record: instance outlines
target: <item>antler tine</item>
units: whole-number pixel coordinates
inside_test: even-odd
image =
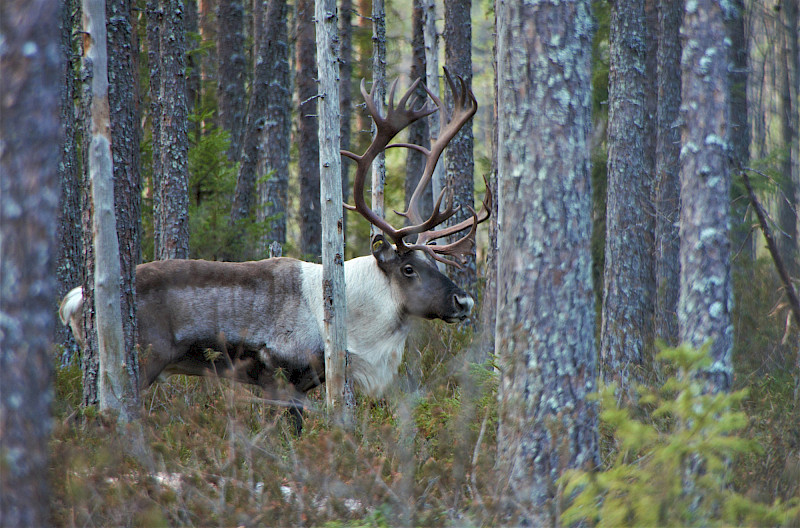
[[[441,255],[462,256],[471,249],[475,242],[474,238],[477,230],[477,226],[480,222],[478,216],[472,208],[467,206],[474,217],[469,219],[470,225],[470,231],[463,237],[452,243],[444,245],[431,245],[419,242],[409,247],[412,250],[420,250],[424,251],[436,260],[445,264],[452,265],[460,269],[463,267],[456,261],[445,258]],[[429,238],[427,241],[433,240]],[[439,238],[438,236],[433,238]]]
[[[381,116],[374,100],[374,88],[367,94],[365,79],[361,83],[361,90],[368,111],[376,124],[376,134],[365,153],[360,156],[348,151],[341,151],[342,155],[356,161],[357,167],[354,179],[354,193],[355,207],[345,206],[349,209],[355,210],[390,237],[401,251],[416,249],[424,251],[440,262],[461,267],[458,263],[441,256],[463,254],[473,244],[477,225],[489,217],[489,205],[485,202],[479,216],[470,207],[473,217],[449,228],[434,230],[436,226],[451,218],[461,207],[453,204],[453,193],[446,188],[439,194],[432,214],[426,219],[420,214],[418,204],[422,192],[429,183],[438,160],[445,147],[477,110],[477,101],[463,79],[459,76],[460,93],[448,72],[444,71],[454,96],[454,110],[451,117],[442,117],[443,126],[439,137],[429,148],[406,143],[388,144],[394,136],[415,121],[438,110],[444,116],[445,108],[440,99],[423,84],[426,93],[437,106],[430,109],[425,103],[418,109],[414,108],[419,96],[414,92],[421,82],[417,79],[394,106],[394,96],[397,80],[390,87],[386,116]],[[410,201],[408,212],[399,214],[407,217],[414,224],[397,230],[368,207],[364,198],[365,179],[371,165],[380,152],[393,147],[404,147],[416,150],[426,156],[426,166],[422,177]],[[470,227],[469,233],[454,243],[438,246],[430,245],[426,243]],[[405,244],[404,238],[416,234],[420,236],[414,245]],[[445,208],[441,208],[444,197],[447,196]],[[491,195],[487,193],[487,202],[491,205]]]
[[[381,116],[374,99],[375,85],[368,94],[366,87],[366,82],[363,78],[360,87],[368,112],[375,122],[376,130],[375,136],[364,154],[360,156],[348,151],[341,151],[342,155],[356,161],[357,165],[354,180],[354,196],[355,206],[346,208],[359,212],[366,219],[393,239],[398,247],[405,247],[403,238],[409,234],[402,229],[398,230],[393,227],[383,218],[370,209],[364,198],[364,191],[366,176],[372,163],[379,153],[388,148],[388,144],[395,135],[415,121],[434,112],[437,109],[424,107],[417,109],[406,107],[410,94],[417,85],[416,82],[401,98],[399,106],[395,107],[393,101],[397,80],[392,83],[390,90],[386,116]],[[425,229],[433,228],[436,224],[425,223]]]
[[[430,183],[437,163],[444,149],[463,126],[477,112],[477,101],[461,76],[456,77],[460,80],[461,91],[457,90],[449,71],[444,67],[444,73],[453,95],[454,103],[453,115],[448,120],[446,109],[440,98],[430,90],[427,86],[423,85],[429,97],[433,100],[440,112],[440,134],[429,150],[417,149],[425,155],[427,159],[423,174],[409,202],[408,211],[402,215],[406,217],[413,223],[418,224],[424,223],[424,219],[419,209],[419,204],[424,191]],[[466,106],[466,98],[469,97],[470,105]]]
[[[465,229],[475,226],[485,221],[490,217],[493,200],[486,177],[484,176],[487,191],[480,212],[476,214],[472,208],[467,206],[473,214],[472,217],[452,226],[438,230],[422,232],[416,242],[419,245],[426,244],[434,240],[457,233]],[[435,246],[434,251],[438,251],[438,248],[447,246]]]

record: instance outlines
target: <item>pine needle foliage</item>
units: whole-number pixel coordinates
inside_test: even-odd
[[[639,399],[635,407],[619,405],[615,384],[601,385],[596,397],[600,404],[603,427],[611,431],[615,452],[607,466],[595,472],[570,470],[563,478],[564,494],[570,504],[561,517],[563,525],[585,523],[595,526],[739,526],[784,526],[800,520],[800,500],[767,504],[759,503],[740,493],[732,485],[731,463],[738,456],[761,453],[759,444],[741,434],[748,423],[748,416],[739,409],[747,394],[746,389],[731,393],[707,393],[700,375],[710,363],[707,345],[698,350],[685,346],[663,349],[657,357],[669,375],[661,388],[638,387]],[[702,470],[693,472],[686,469],[699,464]]]

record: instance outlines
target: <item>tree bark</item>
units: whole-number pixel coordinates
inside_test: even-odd
[[[274,241],[280,244],[286,243],[286,217],[288,209],[288,191],[291,129],[291,93],[289,71],[289,46],[287,32],[287,9],[285,0],[280,0],[270,3],[266,19],[269,25],[264,29],[266,39],[262,39],[259,44],[259,56],[256,66],[256,79],[253,90],[264,89],[268,91],[264,129],[261,139],[261,148],[255,173],[263,179],[257,182],[259,202],[256,217],[258,222],[270,221],[270,226],[262,241],[265,252]],[[264,87],[259,84],[262,69],[266,70],[266,81]],[[261,49],[266,46],[270,49],[261,54]],[[255,105],[252,95],[250,105]]]
[[[253,88],[248,107],[235,193],[230,215],[230,225],[236,229],[240,229],[237,225],[255,213],[258,220],[264,221],[273,215],[278,216],[265,242],[265,249],[272,241],[285,242],[285,214],[288,197],[289,123],[288,55],[286,23],[286,0],[270,0],[265,17],[267,25],[264,29],[258,47]],[[253,211],[257,198],[264,207]],[[275,171],[268,180],[260,182],[271,171]],[[261,192],[256,195],[257,185]]]
[[[318,90],[314,23],[313,18],[314,0],[297,0],[297,66],[296,85],[299,104],[298,129],[298,169],[300,181],[300,204],[299,209],[300,231],[300,252],[313,260],[319,258],[321,253],[320,177],[319,164],[318,120],[316,113],[316,101]]]
[[[551,527],[559,523],[556,479],[568,468],[590,469],[599,463],[595,411],[587,396],[595,389],[594,306],[591,271],[591,194],[589,137],[591,129],[591,46],[592,18],[589,1],[532,3],[524,0],[501,0],[497,1],[498,125],[499,230],[498,298],[496,347],[500,372],[497,463],[500,500],[510,518],[510,524]]]
[[[353,62],[353,32],[352,17],[353,13],[352,0],[341,0],[339,11],[340,26],[339,33],[339,42],[340,79],[339,86],[340,108],[340,141],[342,150],[351,150],[351,132],[353,111],[352,92]],[[350,190],[349,164],[341,163],[342,194],[344,203],[348,201]],[[343,215],[343,229],[346,237],[347,229],[347,215]]]
[[[656,179],[654,197],[656,213],[655,218],[655,273],[656,289],[655,312],[655,335],[669,345],[678,345],[678,329],[677,312],[679,293],[680,249],[678,223],[680,212],[680,186],[679,173],[680,131],[678,123],[681,98],[680,65],[680,42],[679,35],[682,13],[682,2],[663,1],[659,2],[659,23],[657,67],[658,106],[657,110]]]
[[[633,386],[642,381],[645,356],[652,352],[653,341],[654,285],[653,238],[654,218],[651,202],[651,172],[647,167],[645,143],[646,125],[648,121],[646,99],[646,44],[648,40],[644,0],[619,0],[611,5],[609,90],[608,153],[605,261],[600,353],[603,379],[608,382],[615,381],[623,394],[630,395]]]
[[[218,0],[198,0],[198,17],[201,45],[205,51],[200,56],[201,84],[201,100],[210,102],[216,100],[216,94],[208,92],[210,86],[217,86],[219,64],[216,45],[217,41],[217,10]],[[218,114],[209,118],[211,126],[219,126]]]
[[[82,383],[83,387],[83,406],[98,405],[98,388],[99,362],[95,314],[94,291],[94,276],[95,260],[92,229],[93,205],[89,167],[90,140],[92,136],[91,124],[92,86],[94,74],[92,61],[87,55],[87,40],[82,38],[81,89],[80,113],[81,133],[82,188],[81,195],[82,210],[81,215],[83,256],[81,282],[84,301],[82,310],[84,345],[81,354]]]
[[[217,43],[217,54],[219,62],[218,71],[218,116],[220,125],[230,133],[229,159],[236,160],[238,157],[245,114],[245,82],[246,66],[244,44],[244,8],[242,0],[219,0],[217,15],[218,24]]]
[[[185,0],[185,24],[187,39],[187,52],[186,56],[187,64],[186,94],[187,108],[187,112],[189,115],[197,113],[201,107],[201,97],[202,93],[201,82],[201,66],[197,53],[199,42],[197,36],[200,32],[198,7],[197,0]],[[197,126],[195,122],[189,122],[190,131],[195,131]]]
[[[498,226],[498,200],[494,199],[492,205],[491,216],[489,222],[489,238],[486,253],[483,294],[480,307],[480,322],[479,337],[480,341],[476,362],[483,362],[495,355],[495,334],[497,315],[497,293],[498,289],[497,280],[498,276],[497,267],[499,257],[497,244]],[[497,55],[498,41],[497,31],[495,32],[494,49],[492,64],[495,81],[493,88],[491,169],[488,181],[489,188],[486,192],[491,192],[493,196],[498,197],[498,156],[499,148],[498,127],[498,59]],[[495,11],[495,28],[497,24],[497,15]]]
[[[322,229],[322,249],[325,358],[326,403],[331,410],[343,408],[345,380],[345,359],[347,339],[346,328],[346,307],[344,265],[343,210],[341,177],[339,103],[338,23],[336,0],[316,0],[315,9],[317,62],[319,73],[320,96],[318,100],[319,116],[319,135]]]
[[[424,32],[425,26],[424,0],[413,0],[412,15],[412,60],[410,74],[410,80],[422,79],[415,92],[422,102],[427,100],[427,94],[423,86],[426,79],[426,65]],[[423,173],[426,159],[421,153],[415,150],[408,149],[406,161],[405,200],[406,209]],[[420,119],[408,126],[408,142],[426,147],[430,146],[430,135],[428,123],[428,119]],[[423,217],[427,218],[431,214],[433,206],[433,194],[429,187],[422,196],[420,203],[420,211]]]
[[[794,88],[793,73],[795,60],[792,55],[792,41],[797,39],[796,19],[790,22],[789,17],[792,7],[778,18],[778,26],[781,30],[783,45],[779,44],[777,69],[779,92],[779,117],[781,142],[785,152],[782,157],[781,175],[779,179],[778,222],[782,234],[778,240],[778,246],[791,275],[797,275],[800,270],[800,262],[798,262],[798,215],[798,191],[800,183],[792,162],[792,153],[798,140],[796,125],[796,98],[792,93]],[[793,32],[788,28],[792,24],[796,25]],[[794,46],[796,52],[796,42]]]
[[[138,393],[138,377],[137,324],[135,296],[135,268],[141,261],[140,227],[141,217],[141,181],[138,76],[138,40],[133,17],[133,5],[131,0],[107,0],[106,10],[107,18],[109,83],[108,96],[110,111],[110,137],[113,162],[113,188],[120,272],[120,301],[124,339],[125,363],[129,369],[129,375],[133,381],[133,390]]]
[[[62,299],[71,289],[80,284],[82,260],[81,221],[81,179],[78,152],[79,131],[76,116],[76,76],[77,58],[73,44],[73,27],[77,8],[75,0],[65,0],[61,5],[61,19],[60,30],[63,71],[61,89],[60,118],[62,134],[59,139],[62,147],[58,170],[59,174],[60,204],[57,238],[59,242],[56,275],[59,281],[55,299]],[[71,363],[76,345],[71,333],[65,325],[55,325],[55,342],[61,344],[64,348],[61,360],[62,364]]]
[[[94,278],[94,293],[98,342],[99,371],[98,378],[98,401],[100,411],[115,414],[121,423],[126,423],[136,418],[138,406],[138,393],[134,378],[130,374],[135,368],[128,366],[129,359],[126,354],[120,303],[121,296],[120,285],[121,268],[114,207],[114,176],[111,146],[111,132],[109,92],[108,48],[106,26],[106,0],[83,0],[83,9],[86,55],[93,65],[91,116],[91,141],[89,151],[89,170],[92,188],[93,216],[92,226],[95,261]]]
[[[385,116],[386,94],[386,16],[384,0],[372,0],[372,41],[373,45],[372,62],[372,76],[375,104],[381,114]],[[386,175],[385,152],[380,152],[373,162],[371,176],[371,208],[379,217],[385,217],[385,199],[384,192]],[[371,224],[370,229],[371,238],[380,233],[379,229]],[[371,126],[373,138],[377,132],[374,121]]]
[[[702,0],[685,6],[681,31],[682,52],[681,159],[680,177],[681,183],[680,248],[681,277],[678,313],[681,341],[699,347],[710,339],[712,364],[704,374],[710,391],[726,391],[730,389],[733,373],[731,360],[733,337],[731,314],[733,298],[731,277],[729,225],[730,221],[730,170],[727,152],[729,148],[730,103],[728,79],[729,42],[726,38],[723,8],[718,0]]]
[[[727,34],[731,41],[731,65],[729,72],[731,107],[730,139],[733,170],[737,171],[749,164],[750,134],[748,119],[747,87],[748,79],[748,39],[745,33],[744,4],[742,0],[736,0],[730,17],[726,18]],[[732,199],[732,247],[734,262],[740,262],[746,266],[753,261],[755,255],[754,240],[752,234],[747,192],[738,187],[734,187]]]
[[[448,222],[450,226],[472,217],[468,207],[474,207],[474,169],[472,120],[460,130],[449,144],[445,156],[446,186],[453,190],[453,201],[462,207]],[[461,76],[464,80],[468,89],[472,87],[472,35],[471,12],[472,0],[444,0],[444,20],[445,64],[451,74]],[[463,289],[475,294],[477,276],[474,246],[462,262],[462,268],[451,267],[447,270],[450,278]],[[445,99],[448,107],[452,106],[452,94],[446,85],[445,90]],[[453,235],[454,241],[458,235]]]
[[[186,63],[185,29],[183,18],[182,0],[152,0],[148,3],[149,25],[148,38],[152,53],[157,45],[156,57],[151,56],[151,91],[153,132],[154,226],[155,258],[159,260],[189,258],[188,206],[188,141],[185,75]]]
[[[0,520],[5,528],[44,526],[50,524],[48,475],[49,463],[48,444],[52,427],[50,409],[53,397],[51,385],[53,336],[55,328],[56,262],[55,233],[58,211],[58,168],[61,145],[59,131],[59,92],[63,79],[63,65],[59,47],[59,3],[51,0],[4,0],[0,6],[0,34],[4,37],[0,50],[0,73],[3,96],[0,100],[0,134],[3,144],[0,154],[0,235],[3,256],[0,262],[0,415]]]
[[[436,27],[436,0],[424,0],[425,21],[424,32],[426,64],[426,80],[428,88],[435,94],[440,95],[438,49],[438,35]],[[445,163],[438,163],[431,179],[432,196],[438,198],[446,184],[445,177]],[[440,116],[436,113],[428,117],[429,127],[429,134],[432,142],[439,138]]]

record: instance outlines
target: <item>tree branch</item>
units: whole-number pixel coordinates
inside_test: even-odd
[[[765,212],[755,194],[745,170],[741,170],[741,174],[750,199],[758,219],[763,234],[769,250],[788,296],[796,324],[800,325],[800,301],[779,251],[767,221]]]

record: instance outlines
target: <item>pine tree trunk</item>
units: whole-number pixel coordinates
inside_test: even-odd
[[[55,331],[56,259],[55,227],[58,215],[58,169],[61,145],[59,130],[59,91],[63,83],[63,66],[59,52],[59,2],[48,0],[4,0],[0,5],[0,33],[3,37],[0,56],[3,96],[0,100],[0,134],[3,144],[0,154],[0,236],[2,251],[0,262],[0,447],[0,523],[7,528],[46,526],[51,523],[48,478],[50,465],[48,444],[52,427],[51,408],[53,393],[51,385],[53,336]]]
[[[199,41],[195,38],[190,38],[191,35],[198,35],[200,31],[199,24],[199,16],[197,0],[185,0],[185,24],[187,39],[187,52],[186,56],[187,64],[186,94],[187,108],[187,114],[191,115],[197,112],[201,105],[201,65],[197,57],[197,53]],[[196,123],[189,122],[190,131],[196,131]]]
[[[495,354],[495,333],[497,318],[497,297],[498,287],[497,283],[498,273],[497,266],[499,257],[497,241],[498,229],[498,200],[494,199],[492,205],[491,216],[489,222],[489,234],[486,252],[486,264],[484,274],[484,281],[483,294],[480,306],[479,346],[475,360],[480,363],[486,361]],[[498,156],[499,148],[498,127],[498,66],[497,61],[498,35],[495,31],[494,50],[492,64],[495,81],[493,88],[492,132],[491,157],[491,170],[487,180],[489,188],[487,189],[494,197],[498,197]],[[497,27],[497,15],[495,11],[495,27]]]
[[[124,337],[125,363],[129,368],[129,375],[133,381],[134,390],[138,392],[137,322],[135,296],[135,270],[141,259],[140,228],[141,217],[140,148],[138,76],[138,40],[133,19],[133,5],[131,0],[106,0],[108,43],[109,91],[111,147],[113,159],[113,185],[116,225],[121,276],[121,295],[120,302]]]
[[[217,44],[217,53],[219,62],[218,77],[218,116],[220,125],[230,133],[229,159],[235,160],[240,149],[241,137],[245,114],[245,79],[246,69],[244,43],[244,8],[242,0],[219,0],[217,16],[218,23]]]
[[[320,98],[318,102],[319,114],[319,135],[322,229],[322,249],[324,322],[326,402],[330,409],[343,408],[345,380],[345,359],[347,338],[346,329],[346,310],[344,264],[343,212],[341,175],[339,105],[338,21],[337,17],[336,0],[316,0],[315,10],[317,62],[319,71]]]
[[[569,468],[591,469],[599,462],[595,411],[587,396],[595,389],[594,304],[591,271],[591,194],[589,136],[591,129],[591,20],[590,1],[531,3],[521,0],[497,1],[498,119],[499,234],[498,294],[496,347],[500,372],[497,463],[500,501],[509,517],[509,525],[552,526],[559,524],[556,480]]]
[[[435,94],[440,95],[438,46],[438,35],[436,27],[436,0],[424,0],[425,22],[424,33],[426,64],[426,82],[429,89]],[[446,184],[445,177],[445,163],[438,163],[431,179],[432,196],[438,198]],[[434,142],[439,136],[440,118],[438,112],[428,117],[430,138]]]
[[[414,0],[412,10],[412,60],[410,74],[410,80],[423,79],[416,90],[416,94],[422,102],[428,98],[423,85],[426,78],[425,45],[424,33],[425,21],[425,13],[423,0]],[[424,170],[426,159],[420,152],[409,149],[407,153],[406,166],[405,193],[405,202],[406,210]],[[408,128],[408,142],[426,147],[430,145],[430,134],[427,119],[420,119],[411,124]],[[421,197],[420,204],[420,213],[427,218],[431,214],[433,206],[433,196],[430,186]]]
[[[697,347],[712,339],[711,352],[712,363],[705,373],[710,391],[726,391],[730,389],[732,378],[731,360],[733,332],[731,313],[733,298],[731,275],[729,227],[730,215],[730,170],[728,158],[729,117],[730,105],[728,79],[729,42],[726,38],[722,7],[717,0],[702,0],[684,10],[681,34],[683,52],[681,62],[682,88],[681,169],[680,260],[681,266],[679,312],[680,340]]]
[[[231,226],[236,226],[255,212],[257,220],[262,222],[271,217],[276,217],[263,242],[263,252],[274,241],[285,243],[285,213],[287,208],[290,125],[290,97],[288,73],[287,13],[286,0],[270,0],[265,18],[267,25],[260,31],[261,39],[257,44],[258,54],[256,59],[253,89],[248,107],[246,123],[243,132],[242,149],[235,193],[230,216]],[[268,180],[259,183],[259,179],[266,176],[272,172]],[[253,212],[253,207],[258,198],[260,206]]]
[[[454,202],[462,207],[449,221],[450,226],[472,217],[468,207],[474,207],[474,169],[472,120],[459,131],[449,144],[445,154],[446,186],[453,190]],[[444,0],[444,18],[445,64],[452,75],[462,76],[468,89],[472,87],[472,35],[471,12],[472,0]],[[474,247],[462,263],[462,269],[451,267],[448,271],[449,275],[460,287],[474,295],[477,277]],[[445,98],[449,108],[452,103],[452,94],[446,85]]]
[[[784,12],[788,43],[788,49],[787,70],[789,74],[791,112],[790,123],[792,134],[792,138],[790,143],[791,173],[792,180],[795,184],[794,210],[795,222],[795,234],[798,234],[798,203],[800,203],[800,7],[796,1],[784,1]],[[795,252],[795,261],[788,265],[796,277],[800,272],[800,256]],[[798,251],[798,241],[795,240],[795,250]]]
[[[300,249],[302,254],[312,259],[318,259],[321,254],[321,233],[318,124],[316,108],[317,88],[317,75],[315,33],[313,17],[314,7],[314,0],[297,0],[297,66],[296,85],[299,104],[298,131],[298,169],[300,181],[300,202],[299,209],[300,231]]]
[[[62,58],[64,66],[61,86],[61,101],[60,118],[62,134],[59,141],[62,146],[61,157],[58,168],[59,172],[60,206],[57,236],[58,244],[57,270],[58,286],[55,299],[62,299],[71,289],[80,284],[82,263],[81,222],[81,183],[80,166],[78,158],[78,123],[76,117],[76,64],[77,58],[73,44],[73,27],[77,8],[75,0],[66,0],[61,3],[61,25],[60,30]],[[69,329],[65,325],[56,325],[55,342],[64,346],[64,351],[61,359],[62,365],[72,361],[76,344]]]
[[[648,119],[646,104],[646,43],[650,37],[645,22],[644,0],[619,0],[611,5],[609,92],[608,153],[605,262],[600,354],[603,378],[608,382],[616,381],[623,394],[629,394],[634,385],[642,381],[645,356],[653,351],[654,280],[653,244],[654,218],[650,203],[652,173],[646,163],[645,136]]]
[[[89,162],[90,140],[92,136],[91,125],[92,86],[94,74],[92,62],[87,55],[86,40],[80,39],[83,43],[81,69],[81,87],[80,110],[82,186],[81,197],[82,210],[81,215],[83,258],[82,256],[81,281],[84,301],[82,311],[84,346],[81,352],[81,363],[84,407],[98,404],[98,391],[99,359],[95,319],[94,284],[95,254],[94,255],[92,222],[93,214],[93,203],[89,170]]]
[[[783,44],[779,43],[777,71],[779,92],[779,114],[781,146],[785,151],[782,157],[781,174],[779,181],[778,218],[781,234],[778,238],[778,245],[783,259],[789,269],[790,276],[797,275],[800,268],[798,260],[798,191],[800,187],[796,171],[793,170],[792,153],[798,140],[796,128],[796,110],[793,106],[797,99],[792,94],[794,86],[792,71],[794,67],[790,40],[796,40],[796,27],[793,35],[789,28],[789,19],[784,13],[779,19],[778,26],[781,30]]]
[[[680,2],[661,2],[659,4],[659,23],[657,69],[658,99],[657,120],[656,167],[656,186],[654,197],[656,211],[655,220],[655,278],[656,284],[655,335],[669,345],[678,345],[678,326],[677,313],[679,293],[680,246],[678,224],[680,212],[680,186],[679,173],[680,131],[678,123],[681,98],[680,65],[680,44],[679,35],[682,13]]]
[[[94,281],[99,366],[97,394],[100,412],[113,413],[121,423],[126,423],[136,418],[138,406],[138,391],[130,372],[135,372],[135,366],[128,366],[130,359],[126,354],[120,301],[121,297],[120,285],[121,267],[115,213],[113,157],[111,147],[111,111],[109,99],[108,45],[106,26],[106,0],[83,0],[84,31],[87,36],[84,53],[93,66],[91,114],[91,141],[88,154],[93,208],[92,220],[93,246],[95,258]]]
[[[289,73],[289,46],[287,32],[287,8],[285,0],[275,0],[270,3],[267,13],[267,26],[264,30],[266,39],[262,39],[259,44],[259,57],[257,61],[254,88],[261,88],[259,83],[261,68],[265,69],[267,79],[263,88],[268,90],[264,131],[261,137],[262,145],[255,173],[262,178],[269,175],[268,179],[257,184],[260,205],[255,213],[259,223],[271,218],[270,226],[263,239],[263,246],[265,253],[273,242],[284,244],[286,240],[286,217],[288,209],[288,192],[291,126],[291,93]],[[270,47],[265,53],[260,52],[263,46]]]
[[[339,40],[340,80],[339,85],[340,107],[340,141],[342,150],[351,150],[351,131],[353,110],[352,104],[353,48],[352,40],[353,36],[352,16],[353,12],[352,0],[341,0],[339,11],[340,26],[339,33]],[[344,202],[348,202],[350,190],[349,164],[342,162],[342,193]],[[343,228],[346,236],[347,217],[346,214],[343,218]]]
[[[151,91],[153,132],[154,226],[155,258],[159,260],[189,258],[188,208],[188,140],[185,74],[186,64],[185,31],[183,17],[182,0],[161,0],[158,4],[153,0],[148,5],[148,26],[148,38],[151,54]],[[155,60],[151,53],[157,49]]]
[[[218,0],[198,0],[198,17],[201,45],[205,50],[200,59],[202,101],[212,104],[216,99],[216,95],[209,87],[216,87],[218,78],[218,58],[216,45],[217,41],[217,13]],[[220,126],[217,114],[210,117],[210,123],[204,123],[204,125]]]
[[[372,41],[373,45],[372,62],[372,78],[374,94],[373,99],[380,113],[385,116],[386,94],[386,16],[384,0],[372,0]],[[385,199],[384,192],[386,175],[385,152],[380,152],[373,162],[371,176],[371,208],[380,217],[385,217]],[[370,228],[371,238],[380,233],[379,229],[372,224]],[[372,136],[375,137],[376,129],[374,121],[371,126]]]
[[[733,167],[734,172],[749,164],[750,132],[748,120],[747,86],[748,82],[748,40],[745,34],[744,7],[742,0],[736,0],[733,4],[735,8],[730,17],[726,19],[727,33],[731,41],[731,66],[729,74],[731,105],[730,141]],[[753,261],[755,253],[754,242],[751,227],[753,223],[749,211],[750,207],[747,193],[739,187],[734,187],[732,199],[732,250],[735,263],[740,263],[746,266]]]

